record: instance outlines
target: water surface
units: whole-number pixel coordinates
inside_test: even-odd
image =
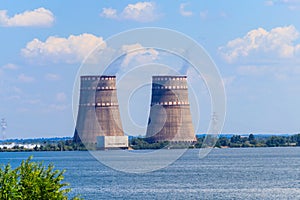
[[[85,199],[97,200],[98,199],[300,199],[300,148],[296,147],[284,147],[280,148],[254,148],[232,149],[215,149],[206,157],[202,159],[198,159],[198,150],[189,150],[178,160],[168,167],[154,172],[139,174],[133,174],[116,171],[105,166],[100,163],[87,152],[37,152],[15,153],[0,153],[0,159],[1,163],[5,163],[9,162],[14,166],[18,165],[22,159],[26,159],[29,155],[34,154],[34,160],[42,161],[46,164],[52,162],[57,169],[66,169],[65,180],[71,184],[72,191],[72,195],[79,194]],[[128,161],[128,165],[134,165],[134,163]],[[173,150],[168,150],[171,156]]]

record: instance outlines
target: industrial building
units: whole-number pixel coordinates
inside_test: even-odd
[[[150,113],[147,130],[146,136],[150,142],[156,142],[163,141],[180,142],[192,142],[196,141],[195,133],[193,127],[189,101],[188,97],[187,76],[152,76],[152,93],[150,109]]]
[[[100,150],[111,149],[127,149],[128,147],[128,136],[97,136],[97,146],[96,148]]]
[[[123,148],[128,148],[128,137],[124,136],[124,132],[122,127],[117,96],[116,81],[116,76],[81,76],[79,107],[75,132],[74,135],[74,142],[83,143],[87,148],[98,149]],[[196,141],[188,97],[187,76],[152,76],[152,90],[150,112],[146,135],[147,140],[151,142],[158,142],[165,141],[190,143]]]
[[[74,142],[79,143],[83,143],[86,147],[91,148],[95,148],[97,145],[97,136],[120,136],[124,137],[124,134],[120,117],[118,101],[117,97],[116,84],[116,76],[81,76],[80,85],[80,93],[78,114],[74,136]]]

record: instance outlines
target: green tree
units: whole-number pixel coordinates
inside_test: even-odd
[[[9,200],[16,199],[20,199],[21,196],[20,195],[18,192],[18,187],[17,182],[18,176],[16,171],[11,169],[11,167],[9,164],[5,166],[3,170],[1,167],[0,172],[0,199]]]
[[[248,138],[249,141],[255,140],[255,138],[253,134],[250,134]]]
[[[226,137],[223,137],[219,138],[220,147],[221,146],[228,146],[229,145],[229,141]]]
[[[291,142],[297,143],[295,144],[298,146],[300,146],[300,134],[297,134],[290,137]]]
[[[194,146],[196,147],[194,148],[201,148],[203,143],[204,137],[198,137],[196,142]]]
[[[255,145],[257,144],[257,142],[253,134],[250,134],[248,138],[250,144]]]
[[[271,137],[267,139],[266,144],[267,146],[271,147],[286,146],[286,137],[282,136],[271,136]]]
[[[54,166],[51,164],[46,167],[41,163],[31,162],[32,157],[29,157],[26,161],[22,161],[21,165],[15,169],[11,169],[10,164],[7,164],[4,168],[0,168],[0,200],[31,200],[35,199],[44,200],[67,200],[68,198],[67,194],[72,190],[70,188],[66,188],[68,185],[68,183],[61,183],[65,177],[63,175],[64,171],[54,170]],[[72,199],[79,199],[77,196]]]
[[[234,135],[230,138],[230,142],[233,143],[241,143],[242,141],[242,139],[240,135]]]

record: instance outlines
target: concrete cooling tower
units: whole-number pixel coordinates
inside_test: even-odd
[[[182,142],[192,142],[196,141],[192,120],[190,109],[190,106],[188,98],[187,76],[152,76],[152,94],[150,112],[146,136],[150,142],[156,142],[161,141]]]
[[[114,136],[124,136],[124,134],[121,122],[118,103],[117,97],[116,86],[116,76],[81,76],[80,88],[80,92],[79,107],[75,131],[74,136],[74,142],[81,142],[86,145],[97,145],[97,139],[100,136],[108,136],[108,138]]]

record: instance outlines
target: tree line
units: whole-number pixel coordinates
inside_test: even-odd
[[[262,136],[250,134],[249,136],[233,135],[229,137],[224,135],[216,139],[214,138],[213,144],[215,143],[214,147],[223,148],[235,148],[258,147],[277,147],[296,146],[300,146],[300,134],[293,135],[289,136]],[[193,143],[175,143],[166,141],[160,142],[149,142],[148,138],[134,137],[130,138],[129,143],[130,148],[138,150],[139,149],[150,149],[173,148],[201,148],[205,137],[205,135],[197,136],[197,141]],[[63,140],[48,141],[46,140],[40,142],[39,146],[37,145],[32,149],[26,149],[23,147],[16,146],[10,149],[4,148],[0,150],[1,151],[83,151],[87,150],[84,144],[76,143],[71,139]]]
[[[215,147],[220,147],[218,148],[227,147],[233,148],[252,147],[277,147],[296,146],[300,146],[300,134],[293,135],[289,136],[274,136],[274,135],[267,137],[259,137],[252,134],[248,136],[234,135],[230,137],[227,137],[223,136],[219,138],[218,139],[215,145]],[[201,137],[197,139],[196,147],[202,146],[203,141],[204,137]]]
[[[212,144],[215,144],[214,147],[223,148],[235,148],[258,147],[275,147],[296,146],[300,146],[300,134],[289,136],[272,136],[258,137],[252,134],[248,135],[250,136],[233,135],[230,137],[222,136],[218,138],[212,138]],[[134,138],[130,140],[130,146],[134,149],[158,149],[166,147],[167,148],[199,148],[203,147],[203,142],[205,138],[205,134],[201,136],[197,137],[197,141],[194,143],[181,143],[159,142],[148,142],[148,140],[144,138]]]

